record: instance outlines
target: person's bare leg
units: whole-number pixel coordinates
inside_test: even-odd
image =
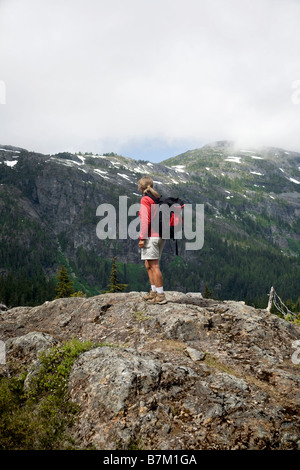
[[[155,284],[153,276],[153,270],[151,268],[150,260],[145,260],[145,266],[147,270],[148,276],[151,286]]]
[[[147,260],[147,266],[149,278],[149,279],[151,283],[152,281],[155,286],[156,294],[157,295],[148,301],[151,303],[156,303],[163,304],[167,303],[164,292],[163,291],[163,277],[160,268],[159,264],[159,260],[158,259],[156,260]]]
[[[148,264],[148,274],[151,285],[155,285],[157,287],[163,287],[163,277],[160,268],[159,264],[159,260],[155,260],[147,260]]]
[[[152,267],[148,260],[145,261],[145,266],[147,270],[148,276],[151,286],[150,292],[145,296],[144,295],[144,300],[150,301],[151,300],[156,297],[156,292],[155,279],[153,275],[153,270],[151,269]]]

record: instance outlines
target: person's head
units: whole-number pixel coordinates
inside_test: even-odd
[[[152,178],[148,176],[143,176],[138,182],[138,188],[142,193],[142,194],[146,195],[148,191],[155,197],[158,198],[160,197],[158,193],[153,188],[153,180]]]

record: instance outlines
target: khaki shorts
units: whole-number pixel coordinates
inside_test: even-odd
[[[144,240],[144,248],[141,249],[141,260],[153,260],[160,259],[162,254],[163,249],[165,244],[165,240],[158,237],[150,237],[150,238]]]

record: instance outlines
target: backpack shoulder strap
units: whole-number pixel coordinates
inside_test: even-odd
[[[160,202],[161,198],[157,198],[150,193],[150,191],[148,191],[148,192],[143,195],[150,197],[148,198],[151,198],[157,205]]]

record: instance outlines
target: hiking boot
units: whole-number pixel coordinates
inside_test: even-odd
[[[164,293],[160,294],[156,293],[155,299],[154,297],[152,300],[149,300],[149,303],[158,304],[166,304],[167,302],[166,298]]]
[[[153,291],[152,290],[151,288],[150,291],[148,294],[143,297],[145,299],[143,300],[149,301],[155,299],[157,293]]]

